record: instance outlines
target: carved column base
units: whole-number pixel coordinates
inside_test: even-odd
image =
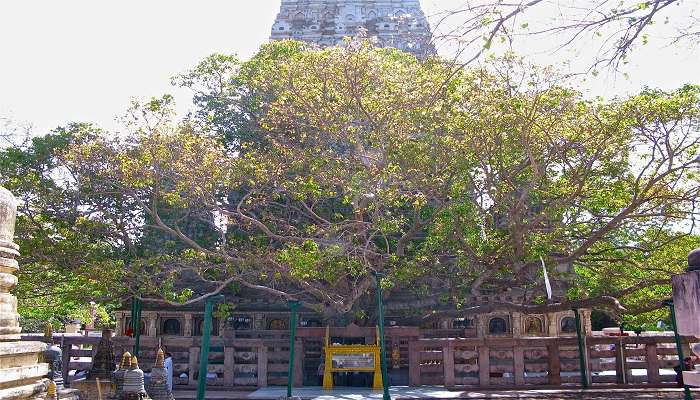
[[[18,265],[16,260],[7,257],[9,252],[17,253],[15,248],[4,242],[0,242],[0,342],[20,339],[21,329],[19,323],[19,316],[17,312],[17,298],[8,292],[17,285],[17,278],[14,274],[18,269]]]
[[[0,344],[0,399],[29,399],[38,394],[45,392],[48,381],[45,377],[49,373],[48,365],[44,363],[40,363],[40,356],[46,348],[46,344],[39,342],[5,342]]]

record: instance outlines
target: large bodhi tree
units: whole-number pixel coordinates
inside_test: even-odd
[[[363,309],[374,282],[371,271],[386,272],[388,296],[413,290],[421,300],[390,305],[416,314],[481,312],[502,309],[543,312],[580,307],[620,307],[619,301],[642,308],[663,297],[671,274],[680,270],[696,214],[700,104],[700,88],[689,85],[671,93],[649,90],[627,99],[588,101],[551,70],[535,68],[509,56],[481,68],[458,70],[436,58],[421,62],[397,50],[375,49],[365,42],[352,42],[343,48],[314,50],[294,41],[269,44],[247,63],[216,54],[178,81],[197,90],[198,113],[182,121],[174,120],[170,96],[133,106],[126,124],[128,134],[80,141],[64,157],[65,165],[87,196],[121,198],[127,205],[121,228],[126,246],[142,237],[146,229],[158,229],[187,248],[181,252],[139,263],[129,283],[132,293],[173,303],[188,303],[232,287],[247,287],[271,296],[299,299],[328,318]],[[572,281],[568,295],[551,303],[544,300],[540,257],[557,278]],[[507,302],[475,304],[470,300],[482,293],[496,293],[507,288],[522,288],[524,295]],[[199,240],[182,227],[195,221],[217,232],[217,240]],[[578,274],[557,277],[556,265],[571,265]],[[178,209],[177,218],[163,218],[162,212]],[[638,300],[653,293],[649,303]]]

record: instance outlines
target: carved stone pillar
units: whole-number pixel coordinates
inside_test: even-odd
[[[183,331],[184,336],[193,336],[193,317],[191,313],[187,313],[186,315],[185,313],[185,318],[184,333]]]
[[[226,325],[226,319],[224,318],[219,318],[218,321],[219,328],[218,332],[218,336],[224,336],[224,333]]]
[[[523,335],[522,324],[522,319],[523,315],[522,314],[518,312],[513,312],[512,315],[511,319],[512,323],[512,331],[513,337],[520,337]]]
[[[121,336],[124,334],[125,328],[124,324],[125,322],[124,318],[124,313],[120,312],[116,312],[115,315],[116,322],[115,329],[115,335],[117,336]]]
[[[559,336],[558,335],[558,321],[557,314],[555,313],[548,313],[547,315],[546,313],[547,325],[547,332],[548,336],[553,337]]]
[[[157,313],[153,312],[155,313],[148,313],[146,316],[146,335],[154,337],[157,336],[157,327],[158,317]]]
[[[267,328],[266,325],[265,315],[262,313],[255,313],[253,317],[253,329],[260,330],[264,330]]]
[[[17,312],[17,300],[10,292],[18,282],[14,274],[18,269],[16,258],[19,254],[19,247],[13,242],[15,225],[17,204],[14,196],[5,189],[0,186],[0,399],[27,399],[39,396],[46,391],[49,382],[44,377],[48,374],[49,370],[47,363],[40,363],[40,357],[48,346],[41,342],[35,342],[19,341],[21,329]]]
[[[477,325],[477,337],[482,338],[484,338],[488,336],[488,316],[483,314],[479,314],[481,315],[477,315],[476,319]]]
[[[591,318],[592,310],[590,309],[581,310],[582,323],[582,327],[583,331],[586,336],[591,336],[592,334],[592,322]]]

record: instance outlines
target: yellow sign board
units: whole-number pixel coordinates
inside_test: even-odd
[[[380,368],[380,347],[378,344],[372,345],[330,345],[330,330],[327,326],[326,330],[325,347],[325,362],[324,369],[323,388],[329,390],[333,388],[333,379],[332,374],[335,372],[374,372],[373,389],[383,389],[382,376]]]

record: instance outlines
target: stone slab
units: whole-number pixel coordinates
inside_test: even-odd
[[[477,390],[471,391],[457,390],[451,391],[441,387],[421,387],[417,388],[405,387],[392,387],[390,392],[392,400],[411,399],[527,399],[534,400],[567,399],[605,399],[609,400],[626,399],[640,400],[645,399],[682,399],[683,393],[681,389],[608,389],[598,388],[586,390],[569,389],[557,390],[524,390],[502,391],[487,391]],[[337,388],[331,391],[325,391],[321,388],[308,387],[294,390],[293,396],[306,400],[339,400],[382,399],[382,392],[363,388]],[[273,388],[269,387],[258,390],[241,399],[275,400],[286,397],[286,388]],[[230,399],[235,397],[210,397],[207,391],[207,399]],[[700,391],[694,391],[694,396],[699,395]],[[176,398],[176,400],[185,400],[185,398]]]
[[[33,353],[37,354],[42,352],[46,350],[47,346],[44,342],[28,341],[19,341],[17,342],[0,342],[0,356]]]
[[[678,275],[672,277],[673,297],[678,328],[678,332],[682,335],[687,336],[700,336],[700,271],[694,271]]]
[[[0,384],[2,384],[19,381],[25,381],[34,378],[39,378],[48,375],[49,371],[48,364],[35,364],[37,365],[24,366],[22,367],[8,368],[0,370]]]
[[[696,371],[684,371],[683,374],[684,383],[687,385],[695,387],[700,387],[700,372]]]
[[[0,399],[5,400],[13,400],[37,398],[36,396],[43,396],[46,390],[48,383],[48,379],[41,379],[43,380],[38,380],[34,383],[5,389],[0,389]]]
[[[80,396],[81,400],[102,400],[107,398],[114,393],[112,393],[112,382],[109,380],[100,380],[100,392],[97,388],[97,381],[93,380],[79,379],[80,380],[75,380],[70,383],[71,388],[76,389],[80,392]]]

